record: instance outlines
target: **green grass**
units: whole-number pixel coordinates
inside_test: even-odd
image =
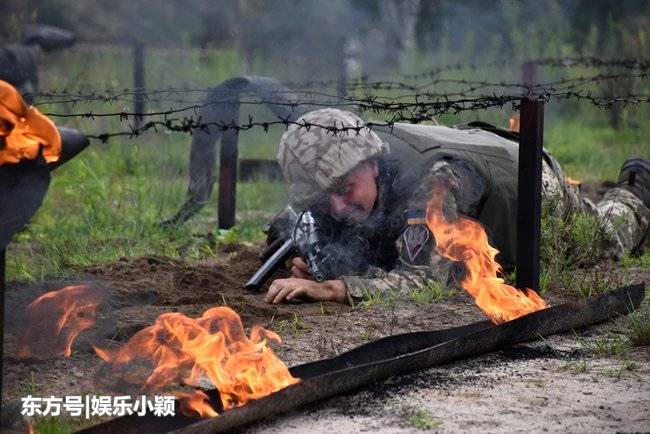
[[[399,297],[399,294],[388,291],[377,291],[363,290],[363,300],[358,305],[364,309],[383,308],[390,308],[394,306],[396,302]]]
[[[294,313],[292,320],[282,319],[277,322],[277,325],[274,324],[275,322],[273,317],[270,324],[280,335],[284,335],[289,331],[293,337],[298,337],[304,332],[309,330],[309,328],[303,321],[303,320]]]
[[[431,430],[439,427],[442,425],[442,421],[434,417],[427,411],[422,409],[413,410],[411,414],[407,418],[411,425],[416,428],[422,430]]]
[[[619,326],[624,334],[626,335],[632,345],[641,346],[646,346],[650,345],[650,304],[646,300],[640,308],[619,320]]]
[[[628,254],[623,259],[621,264],[625,267],[638,267],[644,269],[650,269],[650,250],[646,250],[639,256],[632,256]]]
[[[35,429],[38,434],[67,434],[72,433],[75,429],[74,424],[66,418],[60,417],[44,417],[36,420]]]
[[[458,293],[454,288],[447,288],[443,283],[436,281],[431,281],[425,285],[425,286],[413,289],[408,292],[409,299],[415,304],[419,306],[427,306],[438,301],[449,298]]]
[[[630,349],[630,345],[628,341],[620,335],[609,332],[600,335],[592,339],[585,339],[576,335],[579,344],[585,352],[598,356],[621,356],[627,353]]]

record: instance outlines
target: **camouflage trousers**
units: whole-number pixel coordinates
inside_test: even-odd
[[[587,213],[597,216],[603,234],[602,247],[602,254],[606,257],[618,260],[622,259],[624,255],[636,250],[649,237],[650,209],[643,204],[642,200],[628,190],[617,188],[610,189],[597,204],[586,198],[580,196],[579,186],[567,181],[559,165],[553,158],[543,163],[542,178],[542,189],[543,207],[553,207],[553,213],[565,219],[570,218],[577,213]]]

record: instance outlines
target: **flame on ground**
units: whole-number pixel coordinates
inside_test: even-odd
[[[214,417],[219,415],[212,407],[209,402],[210,400],[207,394],[199,390],[195,390],[191,392],[178,392],[174,395],[182,402],[181,411],[185,416],[190,417],[198,414],[199,417]]]
[[[511,131],[516,132],[520,132],[520,116],[519,112],[515,112],[509,119],[509,125],[508,129]]]
[[[26,104],[17,90],[7,82],[0,80],[0,165],[7,163],[17,163],[25,159],[35,159],[41,150],[44,158],[47,162],[54,162],[58,160],[61,152],[61,139],[60,134],[53,122],[34,107]]]
[[[532,290],[527,288],[522,292],[511,286],[505,284],[503,279],[497,277],[497,273],[501,271],[501,267],[495,260],[498,250],[489,245],[487,235],[482,225],[478,222],[465,216],[460,215],[453,221],[449,221],[443,213],[444,196],[447,190],[442,186],[437,186],[427,206],[427,223],[436,240],[436,250],[443,256],[451,260],[464,262],[467,272],[466,276],[461,283],[462,287],[474,298],[477,305],[493,322],[498,324],[547,307],[547,303]]]
[[[34,357],[41,358],[52,356],[59,356],[70,357],[73,342],[81,332],[91,327],[95,323],[96,311],[103,300],[101,292],[86,285],[72,285],[62,289],[45,293],[30,303],[26,310],[27,327],[20,340],[18,347],[18,356],[22,358]]]
[[[287,368],[266,343],[270,341],[281,343],[279,335],[255,325],[247,338],[240,317],[228,307],[216,307],[208,310],[200,318],[192,319],[180,313],[168,313],[160,315],[152,325],[138,332],[121,348],[114,350],[95,348],[98,355],[112,366],[114,373],[132,374],[132,365],[148,364],[153,368],[140,386],[146,390],[159,390],[168,385],[181,383],[197,386],[202,378],[207,377],[219,391],[224,409],[240,406],[251,400],[255,400],[300,381],[291,376]],[[217,414],[206,401],[208,396],[193,394],[177,394],[186,412],[196,412],[203,416],[213,416]],[[133,383],[139,381],[132,377],[124,380]]]

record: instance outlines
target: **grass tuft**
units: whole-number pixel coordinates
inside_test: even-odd
[[[413,303],[419,306],[427,306],[438,301],[449,298],[457,294],[458,290],[446,287],[442,282],[434,281],[430,281],[425,286],[413,289],[408,292],[409,298]]]
[[[630,344],[628,340],[617,334],[611,332],[607,332],[602,334],[594,339],[588,340],[580,337],[576,335],[577,340],[584,351],[597,356],[621,356],[628,352],[630,348]]]
[[[627,337],[632,345],[639,346],[646,346],[650,345],[650,303],[645,302],[640,308],[624,317],[618,322],[621,330]]]
[[[412,410],[412,413],[408,417],[408,421],[416,428],[422,430],[429,430],[434,429],[442,425],[442,421],[434,417],[428,412],[422,409]]]

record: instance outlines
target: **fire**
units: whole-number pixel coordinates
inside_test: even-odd
[[[183,403],[181,410],[186,416],[190,417],[194,414],[197,414],[201,417],[213,417],[218,416],[218,413],[213,409],[209,403],[209,397],[204,392],[197,390],[190,392],[180,392],[176,393],[176,397]]]
[[[545,301],[531,289],[526,288],[525,293],[505,284],[503,279],[497,277],[497,273],[501,271],[501,267],[495,260],[498,250],[489,245],[487,235],[482,225],[478,222],[465,216],[459,215],[452,222],[443,215],[443,207],[445,191],[444,187],[439,186],[434,189],[432,197],[427,205],[427,223],[436,240],[436,249],[443,256],[454,261],[463,261],[466,267],[467,273],[461,284],[475,300],[478,307],[495,323],[502,323],[532,312],[548,307]]]
[[[509,130],[515,132],[520,132],[520,116],[519,112],[515,112],[509,119]]]
[[[140,382],[143,390],[158,390],[170,384],[182,383],[196,387],[202,378],[207,377],[218,390],[224,409],[240,406],[251,400],[255,400],[300,381],[291,376],[287,368],[266,343],[270,341],[281,343],[279,335],[255,325],[247,338],[240,318],[234,311],[226,307],[216,307],[205,311],[201,317],[194,319],[179,313],[168,313],[160,315],[152,325],[138,332],[122,347],[116,350],[94,349],[101,358],[112,365],[114,372],[131,376],[127,381],[133,383]],[[187,412],[195,412],[203,416],[213,416],[218,413],[207,404],[207,395],[195,394],[177,394]],[[150,364],[153,368],[143,381],[132,377],[132,367],[143,364]]]
[[[35,434],[35,431],[31,423],[29,422],[27,422],[27,433],[30,434]]]
[[[44,158],[47,162],[54,162],[58,160],[61,152],[61,139],[60,134],[54,123],[35,108],[26,104],[17,90],[7,82],[0,80],[0,165],[7,163],[17,163],[24,159],[35,159],[41,150]]]
[[[18,356],[23,358],[32,357],[64,356],[70,357],[74,340],[81,332],[91,327],[95,322],[96,310],[103,300],[102,294],[86,285],[74,285],[58,290],[45,293],[30,303],[26,309],[27,327],[25,332],[21,337],[18,348]]]

